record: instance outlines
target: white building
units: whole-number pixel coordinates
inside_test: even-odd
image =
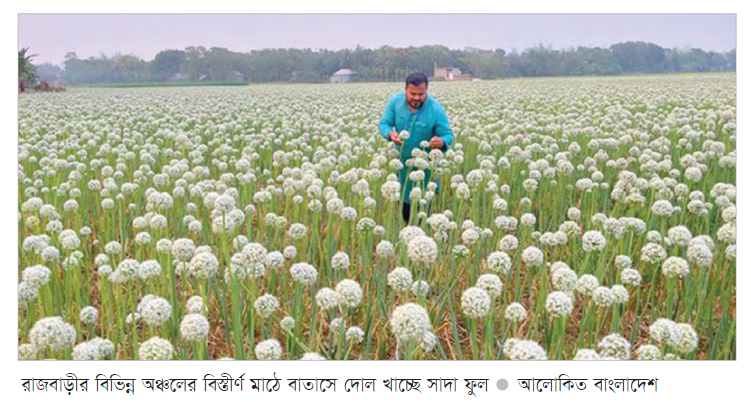
[[[336,72],[330,77],[330,83],[345,83],[350,81],[357,73],[348,69],[341,69]]]

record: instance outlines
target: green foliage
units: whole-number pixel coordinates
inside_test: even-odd
[[[18,76],[19,80],[23,79],[27,83],[32,84],[36,82],[37,78],[36,67],[32,63],[32,58],[38,55],[27,55],[29,48],[22,48],[22,49],[18,51]]]
[[[709,52],[699,49],[667,49],[654,44],[641,42],[623,42],[604,48],[578,47],[558,50],[548,46],[539,45],[522,51],[487,50],[468,47],[462,50],[453,50],[441,45],[400,48],[385,46],[369,49],[358,46],[354,49],[329,50],[293,49],[265,49],[242,53],[218,47],[191,46],[181,50],[169,49],[159,52],[152,61],[147,62],[131,55],[99,56],[81,60],[72,52],[67,55],[63,64],[65,81],[70,84],[195,83],[272,82],[328,82],[330,76],[339,69],[347,68],[357,72],[356,81],[402,81],[410,72],[421,71],[432,77],[435,67],[453,67],[483,80],[525,76],[609,75],[674,72],[735,71],[735,50],[725,53]]]

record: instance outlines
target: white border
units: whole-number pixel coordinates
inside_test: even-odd
[[[2,332],[2,390],[13,399],[37,400],[55,398],[59,394],[47,393],[24,394],[19,379],[32,376],[39,378],[60,377],[71,371],[81,378],[91,378],[100,373],[118,373],[125,378],[170,377],[202,378],[205,373],[220,374],[224,371],[234,375],[246,373],[245,378],[269,376],[276,371],[279,378],[332,377],[339,378],[337,389],[343,388],[343,379],[350,377],[378,378],[399,377],[404,378],[421,377],[491,378],[488,394],[477,394],[482,399],[527,396],[516,385],[516,378],[549,378],[565,372],[573,378],[618,377],[658,378],[658,392],[630,394],[644,400],[662,400],[667,397],[742,399],[749,359],[745,340],[748,318],[748,297],[737,291],[737,361],[725,362],[506,362],[327,362],[323,364],[307,362],[155,362],[103,362],[94,364],[82,362],[18,362],[17,356],[16,276],[3,282],[3,318],[6,323]],[[538,1],[531,3],[506,2],[480,6],[469,2],[427,2],[380,1],[362,5],[352,1],[305,2],[299,1],[281,3],[269,2],[235,4],[213,1],[209,10],[203,2],[149,2],[140,0],[122,3],[51,1],[38,1],[21,5],[12,3],[12,13],[4,13],[2,22],[5,63],[0,64],[3,80],[2,133],[0,151],[0,176],[7,194],[1,198],[0,218],[2,254],[9,263],[6,272],[17,272],[17,181],[15,165],[17,160],[17,81],[12,79],[17,71],[15,64],[9,57],[17,51],[18,13],[123,12],[169,13],[174,12],[308,12],[319,13],[360,12],[397,13],[445,9],[453,12],[518,13],[526,12],[567,13],[575,12],[622,13],[644,12],[657,13],[737,13],[738,66],[747,66],[749,61],[742,39],[748,35],[748,14],[740,13],[739,2],[717,1],[704,3],[633,1],[617,4],[590,1],[584,2]],[[748,122],[748,88],[745,72],[738,69],[738,143],[739,153],[737,177],[739,215],[738,220],[738,287],[748,288],[748,276],[745,271],[749,261],[746,245],[749,218],[741,204],[748,205],[749,165],[743,156],[750,152],[744,135]],[[293,394],[282,381],[283,394],[257,395],[253,392],[216,393],[232,400],[286,396],[325,400],[353,397],[345,392]],[[356,395],[369,400],[386,397],[404,400],[419,395],[442,400],[468,398],[461,382],[457,394],[433,394],[423,381],[423,393],[387,394],[379,380],[377,393]],[[600,400],[606,395],[598,392],[558,393],[530,393],[533,399],[548,395],[559,400]],[[59,398],[91,399],[119,395],[91,392],[72,397],[60,392]],[[151,394],[137,384],[137,399],[170,398],[170,394]],[[175,393],[170,399],[197,400],[213,393],[198,392],[184,396]],[[497,378],[507,378],[510,384],[509,390],[501,392],[494,387]],[[203,383],[200,379],[196,384],[202,391]],[[89,381],[90,389],[95,387],[94,381]]]

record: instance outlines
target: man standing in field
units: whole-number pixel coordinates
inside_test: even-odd
[[[430,149],[439,149],[445,152],[453,141],[453,133],[450,127],[446,111],[439,101],[428,94],[428,80],[425,74],[419,73],[413,73],[406,78],[405,92],[396,93],[390,100],[386,106],[379,124],[380,133],[386,141],[391,141],[400,147],[400,160],[404,166],[399,175],[400,183],[404,189],[405,179],[407,181],[405,190],[402,195],[403,204],[402,213],[405,223],[409,223],[410,211],[410,200],[409,195],[412,188],[412,181],[407,179],[407,170],[406,161],[412,157],[412,150],[420,147],[421,142],[428,141]],[[408,131],[409,137],[403,142],[399,136],[402,131]],[[430,170],[426,169],[424,180],[425,187],[430,179]]]

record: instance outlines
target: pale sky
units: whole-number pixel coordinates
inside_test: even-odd
[[[47,62],[61,64],[67,52],[76,52],[79,58],[98,57],[101,51],[109,57],[114,53],[133,54],[145,60],[151,60],[160,50],[183,49],[188,46],[222,47],[239,52],[268,48],[288,48],[335,49],[361,47],[376,48],[385,45],[396,47],[443,45],[453,49],[462,49],[468,46],[486,49],[502,48],[507,51],[515,48],[520,51],[538,44],[551,45],[557,49],[574,46],[608,46],[614,43],[629,41],[644,41],[670,48],[696,47],[708,51],[726,52],[736,47],[736,14],[731,14],[183,14],[19,14],[19,47],[29,47],[36,64]]]

